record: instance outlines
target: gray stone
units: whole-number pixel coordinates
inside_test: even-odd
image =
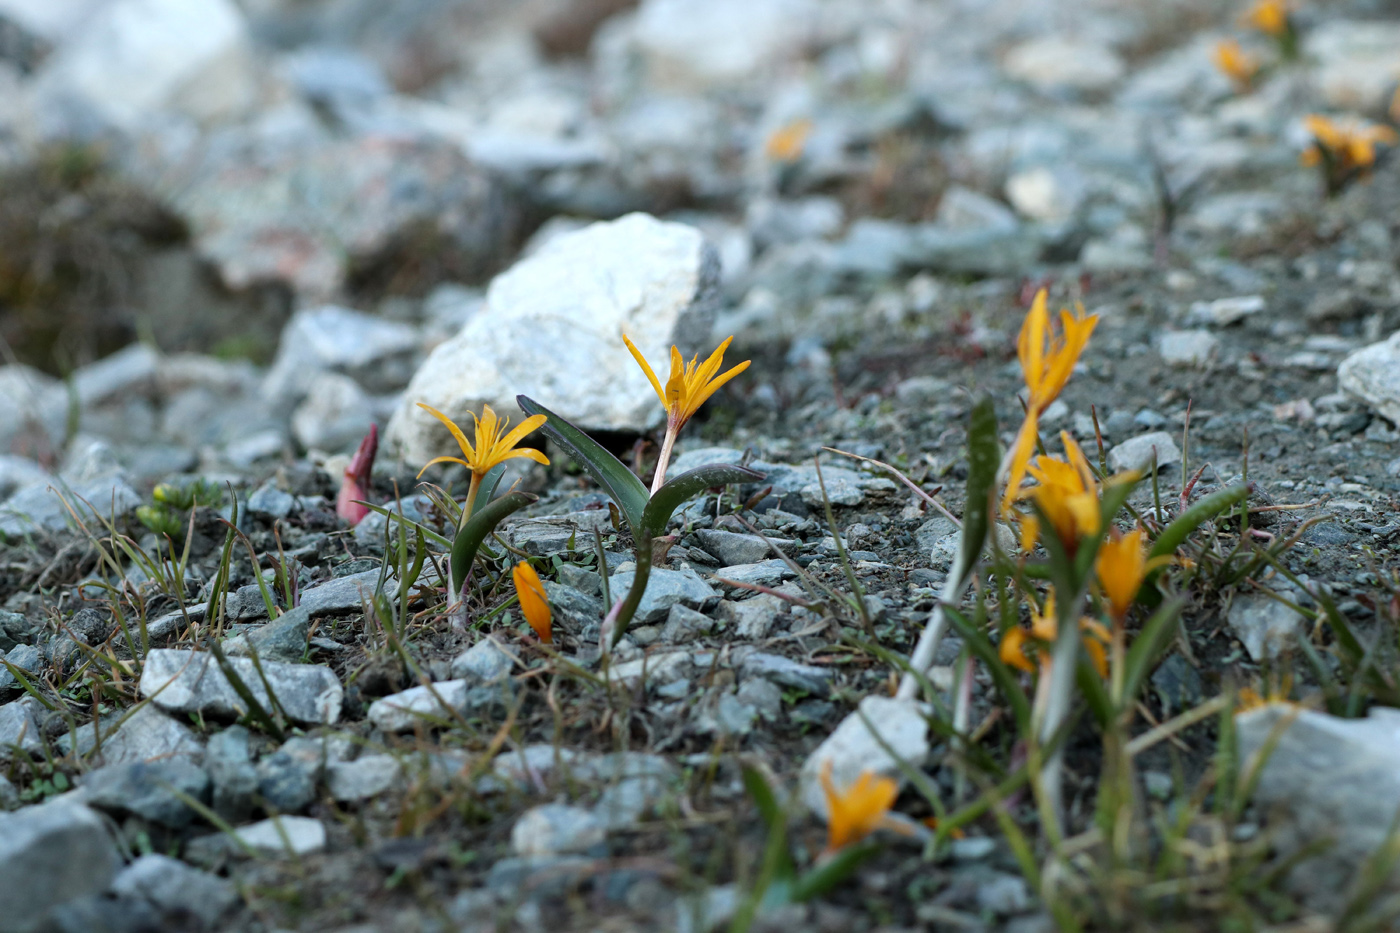
[[[198,814],[184,800],[181,795],[206,805],[209,801],[210,781],[205,770],[184,757],[171,760],[108,765],[90,772],[82,779],[79,796],[82,802],[99,809],[120,814],[135,814],[151,822],[173,828],[180,828],[189,824]]]
[[[215,928],[219,921],[239,903],[238,891],[230,881],[189,866],[177,859],[154,853],[140,856],[119,872],[112,881],[110,890],[117,895],[146,900],[173,924],[185,918],[194,918],[205,928]]]
[[[452,711],[461,711],[466,706],[470,685],[465,678],[418,686],[374,701],[368,711],[368,720],[377,728],[386,733],[410,732],[421,726],[427,728],[446,725],[456,721]]]
[[[610,831],[631,827],[671,796],[674,776],[670,771],[657,771],[652,773],[636,774],[620,778],[605,788],[594,808],[594,812],[604,823]]]
[[[1195,324],[1205,324],[1221,327],[1228,326],[1266,309],[1267,304],[1263,296],[1255,294],[1217,299],[1212,301],[1199,301],[1191,305],[1188,316],[1188,322]]]
[[[1181,454],[1171,434],[1164,431],[1158,431],[1131,438],[1116,445],[1109,451],[1108,459],[1110,468],[1114,471],[1135,470],[1145,473],[1151,470],[1155,450],[1156,463],[1159,468],[1180,462]]]
[[[121,866],[121,859],[103,818],[89,808],[65,799],[60,799],[0,816],[0,876],[6,880],[0,889],[0,928],[18,933],[31,929],[48,909],[80,897],[105,891]]]
[[[783,560],[774,558],[753,563],[722,567],[713,572],[713,577],[720,583],[728,582],[771,587],[776,587],[783,579],[797,576]]]
[[[71,751],[75,743],[79,754],[89,756],[92,764],[119,764],[182,757],[197,761],[203,756],[203,744],[194,731],[152,704],[143,704],[131,712],[78,727],[75,733],[59,739],[60,750]]]
[[[47,659],[43,651],[31,645],[19,645],[4,652],[4,658],[11,665],[29,674],[37,673],[47,665]],[[0,691],[17,691],[21,688],[18,680],[8,666],[0,667]]]
[[[343,803],[356,802],[377,796],[402,783],[404,767],[395,756],[386,754],[363,755],[352,761],[332,762],[326,769],[327,784],[333,799]]]
[[[333,374],[350,378],[357,388],[362,382],[378,390],[390,390],[408,376],[420,340],[411,326],[336,305],[323,306],[297,311],[283,329],[278,353],[263,383],[263,398],[288,406],[306,397],[324,374]]]
[[[176,649],[153,649],[147,656],[140,683],[141,693],[161,708],[174,713],[199,713],[210,716],[234,718],[249,714],[248,706],[226,678],[211,654]],[[280,707],[293,722],[306,725],[334,723],[339,718],[343,694],[342,686],[333,672],[324,666],[267,662],[261,664],[261,677],[251,659],[233,657],[227,662],[255,699],[267,710],[270,703],[265,677]]]
[[[694,639],[711,633],[715,626],[715,620],[704,614],[677,603],[668,612],[665,625],[660,635],[661,641],[674,644],[688,642]]]
[[[1304,46],[1310,61],[1317,62],[1313,79],[1324,100],[1331,108],[1360,113],[1381,110],[1388,104],[1394,89],[1394,76],[1400,69],[1400,25],[1385,20],[1334,19],[1317,24],[1306,32]]]
[[[1012,77],[1026,82],[1043,91],[1070,90],[1092,92],[1107,90],[1119,83],[1126,71],[1125,63],[1111,48],[1086,38],[1047,35],[1021,42],[1008,52],[1003,62],[1003,69]]]
[[[277,816],[236,830],[235,834],[239,842],[257,852],[272,855],[295,856],[307,855],[324,850],[327,840],[326,828],[322,822],[313,818],[294,816]]]
[[[0,776],[0,811],[7,811],[17,809],[22,802],[18,791],[8,777]]]
[[[1356,351],[1344,359],[1337,371],[1338,385],[1342,390],[1364,402],[1393,424],[1400,424],[1400,331],[1385,341],[1373,344]]]
[[[311,762],[280,749],[278,751],[261,759],[256,766],[257,792],[268,809],[278,813],[297,813],[309,806],[316,797],[316,779],[322,769],[319,762]]]
[[[900,778],[899,761],[919,768],[929,753],[928,726],[923,708],[914,702],[873,695],[861,701],[857,712],[848,715],[808,758],[800,773],[800,798],[813,812],[825,815],[826,801],[820,778],[830,762],[832,781],[838,788],[849,787],[865,770]]]
[[[380,577],[380,571],[376,569],[346,575],[307,589],[300,596],[299,607],[304,609],[312,616],[353,613],[361,610],[372,599]],[[385,577],[385,590],[387,595],[392,595],[397,585],[396,578],[391,574]]]
[[[628,689],[634,689],[644,681],[651,686],[658,686],[689,676],[693,665],[690,651],[681,649],[667,650],[658,649],[640,658],[619,663],[613,663],[607,671],[610,682],[621,685]]]
[[[815,695],[824,697],[830,694],[832,673],[829,669],[803,664],[780,655],[756,651],[746,651],[736,659],[741,673],[746,677],[764,678],[782,686],[803,690]]]
[[[698,7],[680,0],[646,0],[641,6],[629,35],[651,81],[680,92],[696,93],[713,89],[743,86],[777,70],[824,37],[833,39],[821,5],[813,0],[715,0]]]
[[[1260,768],[1253,802],[1266,813],[1272,842],[1281,853],[1290,854],[1302,846],[1327,841],[1328,847],[1301,862],[1287,877],[1288,886],[1313,909],[1327,911],[1339,908],[1364,864],[1388,842],[1400,798],[1400,712],[1375,706],[1367,718],[1347,720],[1286,704],[1272,704],[1236,716],[1241,761],[1254,761],[1266,743],[1276,743]]]
[[[461,424],[488,403],[501,415],[515,414],[515,395],[526,394],[585,429],[643,430],[660,421],[662,411],[654,391],[621,342],[624,330],[654,366],[663,366],[673,343],[689,354],[705,348],[713,318],[719,274],[718,256],[695,228],[634,214],[556,238],[492,282],[483,308],[456,337],[437,347],[415,376],[385,435],[409,462],[422,462],[442,452],[451,441],[443,427],[416,403],[426,402]]]
[[[295,497],[279,488],[274,480],[269,480],[259,487],[247,500],[247,507],[250,512],[275,519],[287,518],[291,513],[296,503]]]
[[[755,535],[741,534],[719,530],[701,529],[695,533],[703,549],[715,557],[721,564],[725,566],[756,563],[772,556],[771,550],[763,538]],[[788,546],[792,542],[785,540],[773,540],[780,547]]]
[[[944,516],[937,515],[922,523],[914,534],[916,546],[921,552],[928,552],[946,538],[958,535],[959,529],[951,520]]]
[[[579,632],[599,624],[604,614],[605,608],[600,600],[572,587],[545,580],[544,586],[553,614],[555,624],[570,632]],[[613,598],[620,598],[620,594],[615,593]]]
[[[10,652],[18,646],[34,644],[42,626],[29,621],[23,614],[12,612],[0,611],[0,651]]]
[[[781,714],[783,699],[782,691],[773,681],[762,679],[748,679],[739,686],[737,696],[740,702],[752,708],[767,722],[777,722]]]
[[[0,533],[17,537],[42,532],[57,532],[67,528],[72,519],[64,500],[80,515],[94,520],[94,512],[105,519],[129,516],[142,502],[105,444],[96,441],[75,458],[72,466],[52,480],[28,486],[15,493],[0,506]]]
[[[0,706],[0,758],[9,758],[14,750],[31,755],[42,754],[44,747],[43,735],[36,717],[43,713],[43,708],[34,697],[25,696]]]
[[[718,616],[731,624],[734,636],[750,640],[760,640],[768,636],[776,622],[777,616],[783,611],[784,605],[783,601],[777,597],[767,594],[761,595],[739,601],[726,600],[720,603],[717,612]]]
[[[1303,618],[1290,607],[1264,594],[1242,594],[1235,595],[1227,614],[1227,622],[1252,659],[1257,662],[1276,660],[1296,647],[1303,630]]]
[[[514,663],[511,657],[490,638],[483,638],[470,648],[460,654],[451,661],[450,671],[452,678],[483,683],[491,683],[508,677]]]
[[[503,783],[522,790],[542,788],[557,772],[573,775],[591,766],[593,758],[591,753],[545,744],[534,744],[515,750],[502,752],[493,759],[490,774]]]
[[[1190,367],[1199,367],[1207,365],[1212,361],[1219,348],[1219,337],[1207,330],[1164,331],[1157,337],[1157,349],[1163,361],[1171,365]]]
[[[1031,905],[1030,895],[1025,880],[1019,876],[998,873],[995,877],[979,885],[976,896],[979,908],[996,916],[1006,916],[1026,911]]]
[[[647,582],[646,588],[634,618],[634,624],[647,624],[660,621],[666,617],[671,607],[678,604],[694,609],[700,609],[708,602],[717,598],[718,594],[703,580],[692,571],[676,571],[653,567]],[[617,598],[622,598],[630,588],[635,576],[634,571],[624,571],[612,575],[609,580],[610,592]]]
[[[302,660],[307,649],[310,627],[310,611],[305,604],[285,612],[274,620],[255,627],[225,642],[224,649],[228,655],[256,655],[260,661],[297,662]]]
[[[205,749],[204,767],[210,778],[211,786],[211,807],[225,820],[236,823],[242,822],[251,814],[259,784],[258,773],[252,762],[249,746],[250,733],[245,726],[232,726],[210,737]]]
[[[533,807],[517,818],[511,833],[512,849],[520,856],[543,856],[567,853],[585,852],[602,843],[605,837],[605,824],[587,808],[552,803]]]

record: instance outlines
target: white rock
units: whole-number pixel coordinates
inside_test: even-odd
[[[1342,390],[1364,402],[1392,423],[1400,424],[1400,331],[1385,341],[1368,346],[1354,352],[1341,363],[1337,370],[1338,384]]]
[[[283,329],[277,355],[263,383],[262,395],[271,402],[294,404],[308,393],[319,374],[331,372],[349,376],[374,391],[388,391],[401,386],[407,381],[419,342],[416,331],[407,325],[335,305],[326,305],[296,312]]]
[[[1126,68],[1121,58],[1109,47],[1093,42],[1059,36],[1046,36],[1027,41],[1010,49],[1002,65],[1007,74],[1044,90],[1064,88],[1085,91],[1105,90],[1123,78]]]
[[[140,682],[140,692],[157,706],[172,713],[201,713],[214,716],[241,716],[249,714],[249,706],[225,676],[211,653],[171,649],[153,649],[148,653]],[[228,664],[258,702],[266,709],[271,708],[266,684],[271,686],[280,706],[292,721],[307,725],[335,723],[339,718],[344,690],[334,673],[325,666],[264,661],[260,664],[261,673],[250,658],[229,657]]]
[[[624,331],[664,375],[672,343],[688,354],[699,350],[712,325],[719,269],[715,252],[696,229],[637,213],[557,238],[491,282],[486,303],[457,336],[436,348],[414,377],[385,435],[410,463],[420,463],[455,448],[446,430],[416,403],[430,404],[457,422],[470,424],[469,414],[489,403],[500,415],[519,415],[514,398],[523,393],[586,429],[643,430],[658,422],[663,412],[651,386],[620,340]]]
[[[1039,166],[1010,175],[1006,183],[1006,196],[1014,208],[1025,217],[1049,223],[1059,223],[1069,220],[1077,211],[1085,196],[1085,186],[1081,177],[1071,171]]]
[[[531,808],[519,817],[512,829],[511,840],[514,851],[521,856],[544,856],[587,851],[605,839],[605,824],[588,809],[563,804],[551,803]]]
[[[1188,322],[1196,324],[1207,324],[1217,326],[1227,326],[1235,323],[1266,308],[1266,301],[1262,295],[1246,295],[1193,303],[1188,314]]]
[[[0,14],[28,31],[49,41],[57,43],[72,32],[95,9],[105,0],[0,0]]]
[[[1158,431],[1128,439],[1113,447],[1109,453],[1109,466],[1113,471],[1133,470],[1150,471],[1155,451],[1158,468],[1180,462],[1181,454],[1174,441],[1172,435],[1164,431]]]
[[[234,834],[240,842],[258,852],[273,855],[305,855],[321,851],[326,847],[327,836],[324,824],[314,818],[295,816],[277,816],[237,829]]]
[[[60,443],[63,434],[67,400],[60,397],[65,391],[61,383],[44,373],[24,364],[0,365],[0,449],[10,452],[25,452],[40,446],[47,449],[50,443]],[[26,444],[26,435],[32,435]]]
[[[25,808],[10,814],[0,814],[0,877],[6,879],[0,890],[0,929],[22,931],[34,928],[48,909],[81,896],[100,894],[120,869],[122,860],[103,818],[88,808],[61,798],[45,804]]]
[[[645,0],[638,11],[631,36],[643,55],[652,82],[697,91],[713,85],[741,82],[782,64],[818,38],[822,12],[820,5],[810,0],[707,0],[703,4],[687,0]]]
[[[102,5],[43,66],[34,84],[37,103],[63,109],[77,108],[77,115],[129,131],[161,111],[173,109],[205,121],[234,116],[252,103],[256,90],[256,79],[243,17],[233,0],[112,0]]]
[[[464,705],[469,687],[467,680],[450,680],[412,688],[374,701],[368,711],[368,718],[375,727],[386,733],[412,732],[420,724],[429,726],[452,718],[453,712]]]
[[[972,229],[1013,229],[1018,225],[1017,217],[1005,204],[974,190],[958,185],[953,185],[945,191],[939,201],[935,222],[951,229],[967,230]]]
[[[1273,660],[1290,651],[1296,646],[1302,626],[1302,617],[1290,607],[1264,594],[1252,593],[1236,595],[1227,614],[1227,622],[1252,659],[1258,662]]]
[[[1236,721],[1242,763],[1252,761],[1266,743],[1276,743],[1261,765],[1253,802],[1266,812],[1272,841],[1285,853],[1323,841],[1329,844],[1302,863],[1288,876],[1287,884],[1317,910],[1333,910],[1352,888],[1363,865],[1388,839],[1400,798],[1400,711],[1375,706],[1366,719],[1344,719],[1283,704],[1273,704],[1238,715]]]
[[[326,767],[326,779],[328,788],[335,800],[342,802],[351,802],[364,800],[385,792],[403,780],[404,767],[395,756],[387,754],[363,755],[352,761],[331,762]]]
[[[1316,61],[1314,81],[1328,105],[1337,109],[1364,112],[1379,109],[1386,105],[1400,75],[1400,23],[1381,21],[1334,20],[1322,23],[1306,34],[1305,50],[1309,58]]]
[[[876,695],[867,697],[808,758],[801,771],[801,800],[816,814],[825,815],[828,807],[820,777],[830,763],[832,783],[838,788],[848,787],[865,771],[899,777],[899,760],[919,768],[929,753],[928,728],[924,713],[919,704]],[[899,758],[898,762],[884,746],[888,747]]]
[[[1203,366],[1209,363],[1219,349],[1219,339],[1209,330],[1195,330],[1171,331],[1161,333],[1157,340],[1157,348],[1164,362],[1174,366],[1195,367]]]
[[[293,413],[291,423],[293,435],[304,448],[332,452],[340,452],[355,447],[367,433],[374,422],[372,401],[353,379],[336,373],[320,373],[312,381],[306,397]]]

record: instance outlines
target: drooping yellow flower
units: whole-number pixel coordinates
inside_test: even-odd
[[[1038,433],[1039,418],[1065,387],[1097,323],[1097,315],[1071,314],[1066,308],[1060,311],[1058,333],[1053,326],[1046,308],[1047,292],[1043,287],[1036,295],[1018,336],[1018,354],[1028,394],[1026,415],[1012,447],[1006,491],[1003,501],[1003,513],[1008,512],[1025,476]]]
[[[1365,123],[1359,120],[1334,120],[1320,114],[1311,114],[1305,118],[1304,125],[1314,141],[1302,155],[1302,163],[1308,166],[1323,165],[1331,175],[1343,181],[1354,172],[1365,173],[1375,164],[1377,144],[1395,145],[1398,139],[1395,130],[1385,126]]]
[[[507,432],[509,419],[499,418],[489,405],[484,405],[481,417],[475,419],[475,446],[470,442],[460,428],[443,413],[432,407],[420,402],[418,406],[429,412],[446,426],[457,442],[462,454],[461,458],[446,456],[436,457],[427,462],[419,472],[419,476],[432,465],[447,462],[460,464],[471,472],[471,480],[467,499],[462,511],[460,524],[464,524],[471,515],[481,480],[495,465],[511,459],[526,458],[544,465],[551,463],[545,455],[537,449],[516,447],[524,438],[547,421],[546,415],[535,415],[528,417],[515,428]]]
[[[825,851],[830,853],[860,841],[885,823],[888,812],[898,795],[898,785],[894,779],[864,770],[852,785],[842,791],[836,790],[831,777],[832,763],[828,759],[820,777],[828,808],[828,843]]]
[[[1117,529],[1111,529],[1107,540],[1102,543],[1096,557],[1096,573],[1100,588],[1115,623],[1120,625],[1127,614],[1147,573],[1170,560],[1167,556],[1148,560],[1143,540],[1145,531],[1139,527],[1125,534],[1120,533]]]
[[[1026,469],[1037,484],[1029,493],[1065,549],[1071,553],[1076,550],[1081,539],[1099,533],[1101,522],[1098,484],[1080,447],[1065,431],[1061,435],[1067,459],[1050,456],[1037,457]]]
[[[1031,625],[1029,630],[1019,625],[1013,626],[1003,634],[998,653],[1003,663],[1028,673],[1044,672],[1051,664],[1051,646],[1059,632],[1054,589],[1047,593],[1043,610],[1039,609],[1032,603],[1030,609]],[[1093,665],[1101,677],[1107,677],[1108,667],[1105,647],[1111,642],[1109,634],[1100,623],[1085,616],[1079,623],[1083,643]],[[1033,646],[1036,664],[1026,650]]]
[[[789,163],[797,161],[802,155],[813,127],[813,122],[805,117],[787,123],[773,132],[767,139],[764,148],[765,154],[770,161],[781,163]]]
[[[1245,51],[1238,41],[1232,39],[1219,42],[1215,48],[1213,57],[1216,65],[1236,86],[1240,90],[1248,90],[1258,73],[1260,65],[1257,59]]]
[[[719,374],[723,361],[723,356],[733,337],[728,338],[701,364],[697,353],[687,365],[677,346],[671,348],[671,370],[664,388],[653,370],[639,350],[627,336],[623,334],[623,339],[630,352],[644,372],[667,412],[667,427],[652,489],[653,494],[663,482],[674,441],[681,429],[719,388],[749,367],[751,361],[744,361]]]
[[[1289,4],[1281,0],[1258,0],[1241,16],[1241,25],[1252,28],[1276,38],[1285,34],[1291,27],[1289,13]]]
[[[552,645],[552,613],[543,584],[534,568],[527,562],[518,562],[512,570],[512,577],[519,601],[520,607],[525,619],[543,643]]]

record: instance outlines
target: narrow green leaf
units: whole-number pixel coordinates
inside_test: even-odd
[[[739,483],[749,483],[761,481],[765,474],[743,467],[732,465],[715,464],[700,467],[677,476],[660,487],[645,506],[642,515],[642,524],[652,537],[663,534],[671,516],[680,505],[705,489]]]
[[[968,438],[969,468],[963,519],[960,561],[958,565],[966,576],[971,574],[982,552],[990,526],[990,513],[992,492],[996,485],[1000,457],[995,410],[991,397],[984,396],[975,405],[970,415]]]
[[[1250,493],[1251,487],[1247,485],[1236,485],[1215,492],[1203,498],[1172,521],[1157,538],[1148,557],[1173,556],[1176,551],[1201,524],[1244,500]]]
[[[519,509],[538,500],[538,495],[522,492],[513,492],[500,497],[479,508],[455,537],[451,552],[451,573],[453,590],[451,596],[454,600],[459,595],[467,572],[481,544],[502,520]]]
[[[548,420],[540,427],[548,437],[567,450],[607,493],[617,505],[636,534],[649,499],[648,489],[629,468],[575,425],[524,395],[516,397],[518,406],[529,415],[544,414]]]
[[[1011,707],[1020,732],[1025,733],[1030,728],[1031,714],[1030,704],[1019,684],[1018,676],[1002,661],[997,647],[993,645],[983,632],[969,622],[961,612],[951,607],[945,607],[944,612],[950,623],[963,639],[969,651],[986,665],[1000,693]]]
[[[828,893],[848,878],[863,864],[883,848],[876,842],[846,846],[827,860],[799,876],[792,886],[788,896],[791,902],[801,903]]]
[[[1176,633],[1176,624],[1185,601],[1178,597],[1164,602],[1143,626],[1126,654],[1124,667],[1123,694],[1125,698],[1137,697],[1137,692],[1143,681],[1156,664],[1172,638]]]
[[[503,462],[498,464],[486,473],[483,477],[479,488],[477,501],[482,503],[489,502],[494,498],[497,489],[504,475],[507,463]]]
[[[1103,681],[1096,670],[1082,650],[1076,666],[1076,682],[1092,715],[1101,728],[1107,728],[1113,721],[1112,703]]]
[[[742,780],[745,788],[756,807],[767,831],[770,835],[776,833],[785,835],[787,824],[786,815],[773,792],[767,780],[758,769],[745,764],[741,770]],[[776,869],[775,877],[781,879],[790,878],[794,871],[792,859],[784,841]]]

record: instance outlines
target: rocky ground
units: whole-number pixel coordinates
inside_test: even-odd
[[[1394,915],[1390,825],[1400,804],[1394,507],[1400,468],[1400,160],[1383,144],[1373,173],[1329,197],[1317,169],[1301,166],[1307,113],[1385,120],[1400,76],[1400,8],[1380,0],[1295,4],[1300,57],[1286,60],[1234,2],[629,0],[0,0],[0,807],[0,930],[712,930],[1385,929]],[[1222,519],[1196,554],[1212,572],[1185,576],[1182,626],[1139,699],[1134,733],[1196,709],[1202,720],[1136,758],[1144,862],[1100,861],[1093,815],[1103,764],[1097,732],[1082,721],[1067,744],[1068,850],[1050,845],[1024,792],[934,837],[924,785],[958,808],[981,801],[1025,756],[988,672],[975,665],[965,723],[975,754],[922,738],[896,749],[916,771],[895,806],[915,826],[821,898],[748,912],[768,843],[740,767],[758,766],[786,801],[798,860],[816,859],[826,831],[809,809],[812,753],[863,700],[887,701],[953,563],[959,531],[926,497],[961,516],[972,401],[990,393],[1008,444],[1022,415],[1015,337],[1037,288],[1100,317],[1074,379],[1040,421],[1046,438],[1063,429],[1114,470],[1158,462],[1158,479],[1132,500],[1146,514],[1232,484],[1253,482],[1251,533]],[[462,421],[484,403],[517,418],[521,392],[580,424],[646,477],[656,461],[661,408],[619,339],[624,330],[653,362],[737,335],[726,359],[753,361],[684,432],[673,468],[744,461],[765,479],[704,494],[680,509],[634,625],[610,659],[600,656],[600,623],[633,571],[630,536],[568,452],[543,442],[550,466],[515,460],[507,478],[540,498],[502,526],[463,612],[448,608],[445,549],[416,533],[451,530],[416,474],[453,443],[419,401]],[[383,432],[368,499],[381,509],[352,527],[335,510],[349,456],[374,424]],[[540,569],[554,613],[555,647],[543,648],[522,620],[505,570],[524,557]],[[1242,749],[1273,748],[1231,818],[1214,783],[1238,736]],[[1212,56],[1232,37],[1262,66],[1248,88],[1231,83]],[[952,688],[966,645],[946,638],[929,673],[934,695]],[[1293,538],[1280,565],[1231,576],[1232,556]],[[1302,705],[1206,716],[1244,687]],[[466,474],[434,466],[422,479],[463,495]],[[1196,792],[1211,808],[1171,834]]]

